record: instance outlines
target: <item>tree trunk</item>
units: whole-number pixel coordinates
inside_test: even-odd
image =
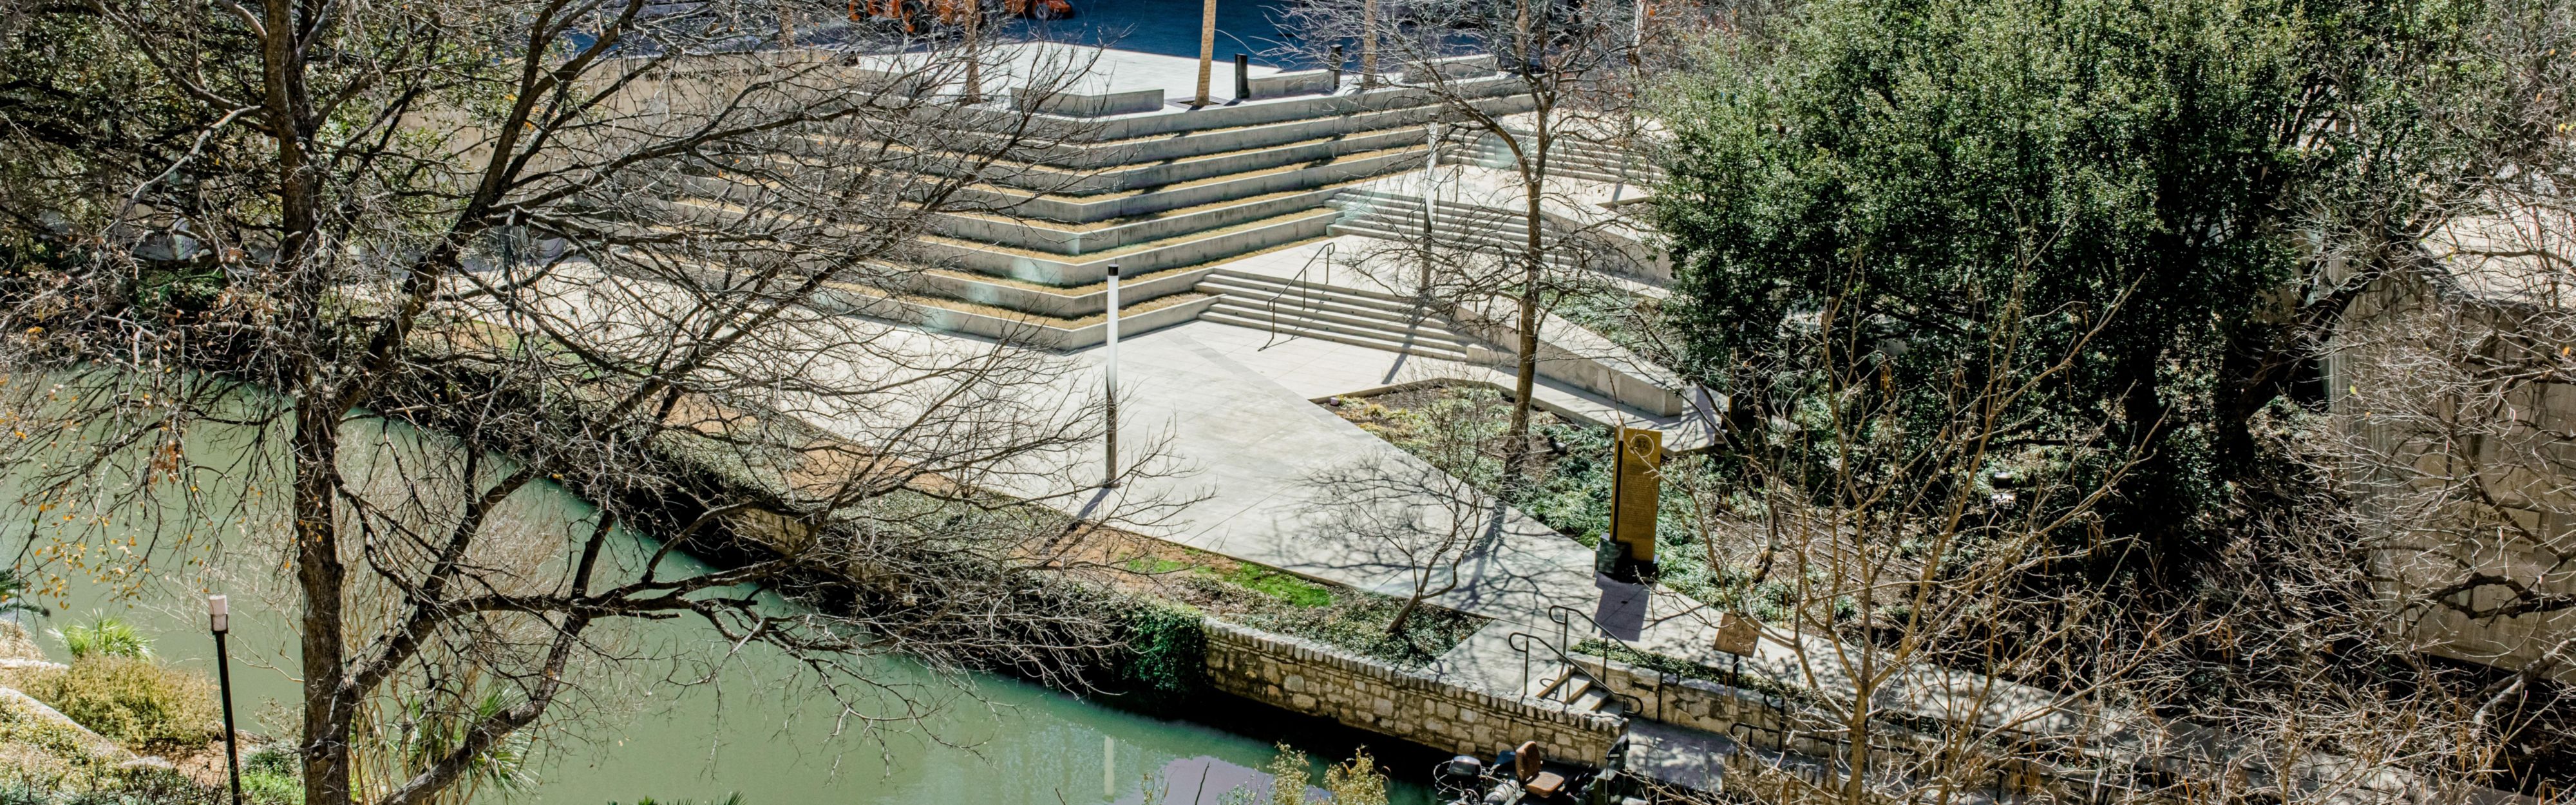
[[[1425,596],[1417,592],[1417,594],[1409,598],[1392,620],[1385,633],[1388,638],[1401,638],[1404,628],[1419,606]]]
[[[977,50],[981,17],[984,12],[983,0],[971,0],[967,4],[963,47],[966,55],[964,103],[973,104],[982,102],[981,91],[980,61]]]
[[[1360,81],[1362,89],[1371,88],[1374,84],[1377,67],[1377,48],[1378,0],[1364,0],[1360,47],[1361,51]]]
[[[1205,0],[1203,8],[1201,39],[1201,55],[1199,67],[1195,106],[1203,106],[1210,104],[1210,82],[1213,62],[1214,26],[1218,0]]]
[[[1545,155],[1548,148],[1547,109],[1542,107],[1536,117],[1538,127],[1533,147],[1521,166],[1524,181],[1525,273],[1518,314],[1520,328],[1513,405],[1509,426],[1503,478],[1506,489],[1519,485],[1530,447],[1529,429],[1542,315],[1538,305],[1545,249],[1541,228]]]
[[[345,570],[338,555],[334,509],[338,413],[330,408],[327,394],[307,393],[298,403],[292,447],[296,475],[293,496],[296,577],[302,593],[303,613],[300,637],[303,704],[304,801],[310,805],[348,805],[351,801],[351,754],[348,742],[355,704],[341,684],[345,674],[342,647]]]

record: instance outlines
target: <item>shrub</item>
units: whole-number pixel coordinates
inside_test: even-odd
[[[270,805],[301,805],[304,799],[300,772],[300,760],[292,744],[280,742],[254,748],[242,757],[241,778],[245,800]]]
[[[1304,753],[1283,743],[1275,745],[1276,754],[1266,769],[1272,776],[1269,792],[1269,805],[1306,805],[1306,794],[1311,782],[1311,763]]]
[[[88,626],[75,625],[54,630],[53,635],[64,644],[74,660],[97,656],[118,657],[138,659],[150,657],[151,640],[125,621],[112,617],[100,617]]]
[[[76,722],[125,746],[201,745],[220,736],[221,728],[212,683],[204,678],[145,659],[111,655],[77,658],[68,670],[34,679],[26,693],[48,704]]]
[[[1376,771],[1373,757],[1363,748],[1350,759],[1327,769],[1324,785],[1332,805],[1388,805],[1387,777]]]
[[[1140,602],[1126,614],[1123,636],[1127,655],[1116,667],[1130,691],[1152,702],[1175,703],[1185,700],[1203,687],[1206,645],[1202,614],[1188,607],[1156,601]]]

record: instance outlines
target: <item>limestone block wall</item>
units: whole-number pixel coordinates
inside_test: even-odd
[[[1214,689],[1300,713],[1330,718],[1347,725],[1449,751],[1486,756],[1528,740],[1538,741],[1552,757],[1597,764],[1626,729],[1624,718],[1573,712],[1533,700],[1494,696],[1302,640],[1215,621],[1206,622],[1206,672]]]
[[[2326,353],[2327,389],[2350,463],[2344,470],[2371,544],[2372,577],[2399,609],[2391,623],[2426,652],[2512,669],[2536,667],[2560,681],[2576,682],[2576,667],[2560,654],[2576,639],[2576,610],[2552,609],[2478,617],[2454,607],[2486,611],[2513,602],[2504,579],[2544,596],[2576,594],[2576,504],[2576,414],[2576,385],[2555,372],[2576,338],[2562,309],[2468,288],[2451,278],[2429,273],[2384,276],[2346,308]]]

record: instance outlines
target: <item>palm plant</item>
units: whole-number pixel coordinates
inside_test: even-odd
[[[73,625],[51,631],[52,636],[63,643],[75,661],[94,656],[145,659],[151,656],[151,639],[143,634],[131,624],[113,616],[99,616],[89,625]]]

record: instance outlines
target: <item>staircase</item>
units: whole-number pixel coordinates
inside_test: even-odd
[[[1547,170],[1549,174],[1609,184],[1650,185],[1664,178],[1662,169],[1651,162],[1614,146],[1560,134],[1550,140]],[[1471,143],[1442,155],[1442,163],[1511,169],[1514,161],[1510,148],[1493,134],[1487,132]],[[1535,145],[1535,136],[1528,133],[1515,133],[1524,145]]]
[[[1572,664],[1559,664],[1555,669],[1532,680],[1528,689],[1523,692],[1525,696],[1556,704],[1578,713],[1595,713],[1612,716],[1624,715],[1627,710],[1624,704],[1608,690]]]
[[[1341,213],[1325,206],[1338,192],[1378,178],[1420,169],[1426,157],[1422,124],[1452,113],[1445,103],[1414,89],[1389,85],[1375,90],[1294,96],[1188,112],[1162,111],[1091,118],[1042,115],[1031,124],[1064,136],[1063,141],[1014,155],[1028,160],[995,167],[924,152],[917,171],[975,171],[950,199],[961,206],[927,216],[926,231],[893,260],[921,279],[847,312],[904,320],[927,327],[1057,348],[1078,348],[1099,343],[1107,268],[1121,266],[1130,333],[1187,320],[1206,303],[1191,296],[1196,281],[1234,257],[1318,238]],[[1408,301],[1390,314],[1385,300],[1345,292],[1326,298],[1303,292],[1283,308],[1275,291],[1259,303],[1262,327],[1371,346],[1414,345],[1421,354],[1463,358],[1467,353],[1457,335],[1416,315],[1407,322]],[[661,202],[718,226],[756,213],[775,190],[738,171],[689,176],[684,194]],[[1512,114],[1532,105],[1511,76],[1489,73],[1456,80],[1487,114]],[[873,147],[871,143],[816,136],[791,142],[803,164],[814,164],[841,149]],[[1250,314],[1234,297],[1213,317],[1239,324]],[[786,153],[746,159],[788,164]],[[1263,294],[1256,281],[1244,280],[1243,293]],[[1164,310],[1145,309],[1157,301],[1176,301]]]
[[[1435,200],[1432,209],[1432,245],[1512,259],[1526,248],[1529,229],[1524,212],[1446,200]],[[1342,191],[1332,203],[1345,211],[1344,217],[1326,228],[1328,235],[1354,235],[1392,241],[1420,242],[1423,234],[1424,205],[1419,195],[1361,187]],[[1557,224],[1542,219],[1539,229],[1548,246],[1543,261],[1552,269],[1568,272],[1595,272],[1654,285],[1653,273],[1643,269],[1633,255],[1601,238],[1566,231]],[[1659,296],[1659,288],[1640,288],[1641,292]]]
[[[1448,319],[1409,297],[1218,268],[1197,285],[1197,291],[1216,294],[1218,300],[1198,318],[1293,337],[1303,337],[1467,363],[1494,354],[1471,338],[1452,329]]]

